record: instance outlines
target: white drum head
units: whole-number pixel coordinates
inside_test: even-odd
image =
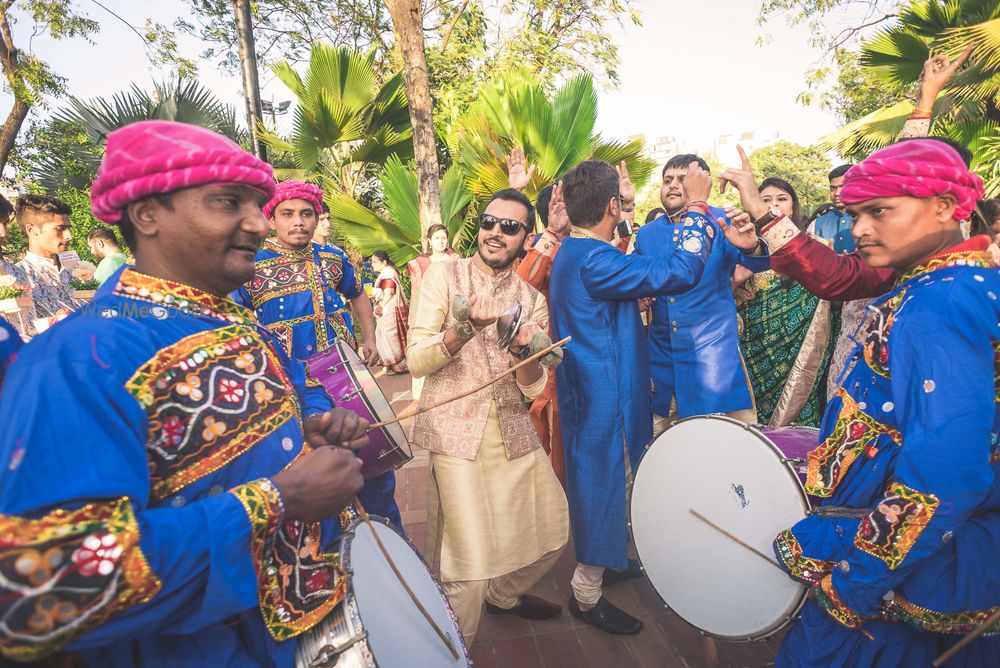
[[[379,668],[431,668],[464,667],[469,665],[461,633],[441,591],[418,554],[405,539],[388,526],[372,518],[372,525],[410,587],[461,656],[456,660],[412,601],[379,549],[370,529],[360,522],[355,525],[354,535],[350,542],[350,584],[367,637],[369,647]]]
[[[772,542],[778,533],[804,517],[810,506],[794,472],[783,461],[780,451],[758,431],[725,417],[701,417],[684,420],[660,435],[647,449],[635,473],[630,502],[631,529],[636,551],[648,578],[665,603],[685,620],[710,635],[737,640],[762,638],[782,627],[804,602],[805,588],[756,554],[709,526],[689,511],[693,510],[774,561]]]

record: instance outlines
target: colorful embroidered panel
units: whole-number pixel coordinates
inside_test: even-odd
[[[112,502],[87,505],[76,510],[56,510],[37,520],[0,515],[0,595],[5,600],[0,617],[0,653],[12,659],[31,660],[47,655],[82,633],[99,625],[122,610],[149,601],[161,588],[161,582],[150,569],[139,547],[139,530],[130,499],[124,497]]]
[[[874,309],[876,313],[875,317],[869,316],[870,320],[866,330],[863,346],[864,357],[867,363],[872,370],[881,376],[889,379],[889,348],[888,341],[895,316],[895,312],[902,301],[906,292],[905,288],[896,295],[877,307],[869,307],[870,310]]]
[[[899,483],[893,483],[888,489],[884,498],[874,511],[861,520],[854,543],[859,550],[876,557],[886,563],[890,570],[895,569],[905,558],[907,554],[933,516],[939,504],[938,498],[930,494],[923,494]]]
[[[829,497],[843,478],[849,468],[865,449],[873,444],[878,437],[888,434],[897,444],[901,444],[901,437],[897,430],[882,424],[861,410],[857,402],[849,396],[844,388],[839,388],[836,394],[842,401],[843,406],[832,431],[822,444],[808,454],[807,475],[805,490],[810,494],[821,497]]]
[[[790,528],[779,534],[774,542],[775,552],[791,577],[807,585],[815,585],[825,576],[831,573],[837,562],[809,558],[803,555],[802,547]]]
[[[966,634],[976,629],[992,615],[1000,610],[1000,606],[980,611],[961,611],[948,613],[933,611],[915,604],[897,595],[881,605],[879,616],[889,621],[907,623],[927,631],[937,633]],[[987,629],[986,634],[991,635],[1000,633],[1000,620]]]
[[[255,332],[234,325],[189,336],[162,350],[135,372],[125,386],[147,412],[148,424],[147,451],[154,499],[162,499],[222,467],[251,448],[288,421],[300,417],[297,394],[279,359]]]
[[[230,490],[243,504],[251,523],[251,552],[258,578],[258,597],[262,617],[272,637],[280,641],[297,636],[316,625],[343,600],[346,592],[346,579],[338,567],[338,555],[319,552],[322,544],[319,525],[281,519],[282,507],[279,492],[266,478]]]
[[[861,629],[863,625],[863,619],[846,605],[833,588],[832,576],[826,575],[813,590],[817,604],[835,620],[846,627],[853,629]]]
[[[253,312],[228,299],[216,296],[186,285],[146,275],[130,269],[123,272],[113,292],[118,295],[195,315],[203,315],[249,327],[255,327],[257,322]]]
[[[900,285],[917,276],[926,273],[953,266],[964,266],[985,268],[996,266],[989,252],[977,250],[975,251],[962,251],[942,254],[932,258],[924,264],[915,267],[900,276],[897,280],[896,285]]]

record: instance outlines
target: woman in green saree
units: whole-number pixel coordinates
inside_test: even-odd
[[[833,323],[830,303],[817,298],[798,283],[773,271],[762,272],[746,279],[739,270],[734,279],[738,316],[741,321],[741,344],[755,400],[759,424],[782,427],[791,423],[818,427],[825,402],[825,379],[832,350]],[[767,178],[760,185],[759,190],[765,202],[800,226],[802,222],[799,199],[790,183],[778,178]]]

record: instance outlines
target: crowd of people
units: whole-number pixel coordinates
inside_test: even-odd
[[[818,426],[804,484],[817,510],[774,538],[779,566],[812,592],[778,651],[779,666],[924,666],[1000,608],[1000,482],[1000,322],[997,213],[961,144],[928,135],[931,105],[969,51],[954,60],[934,55],[926,64],[916,108],[898,142],[829,173],[831,201],[807,220],[790,182],[751,170],[749,158],[713,177],[699,155],[676,155],[659,171],[661,208],[635,224],[635,192],[626,165],[584,160],[531,200],[523,193],[533,170],[517,146],[508,158],[509,187],[495,193],[480,213],[477,249],[470,258],[452,251],[445,225],[427,230],[428,252],[408,262],[409,296],[391,253],[375,253],[370,298],[349,255],[336,245],[320,188],[300,181],[275,182],[272,168],[219,134],[181,123],[147,120],[111,132],[92,195],[92,214],[106,225],[87,236],[101,285],[88,308],[78,308],[63,259],[70,239],[68,206],[51,196],[23,195],[12,212],[29,240],[25,259],[0,269],[31,288],[34,314],[53,325],[22,347],[18,333],[0,319],[0,654],[23,662],[71,651],[87,665],[293,665],[296,642],[343,601],[346,578],[335,553],[354,497],[402,531],[392,471],[364,481],[355,450],[366,443],[367,422],[329,396],[305,363],[339,339],[371,365],[411,375],[419,408],[408,438],[430,453],[429,554],[467,645],[475,639],[483,613],[545,619],[562,614],[562,605],[528,593],[572,541],[575,559],[568,613],[610,634],[638,634],[643,622],[605,597],[605,588],[643,573],[630,553],[627,503],[630,481],[645,449],[677,419],[717,413],[748,424]],[[1000,635],[976,639],[948,665],[994,667],[1000,660]],[[717,185],[738,191],[740,207],[718,208],[707,204]],[[497,325],[513,306],[524,316],[509,333]],[[518,363],[515,372],[465,395]],[[567,336],[571,344],[534,357]]]

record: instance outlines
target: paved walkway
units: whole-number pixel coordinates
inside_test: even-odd
[[[550,573],[531,592],[564,605],[563,614],[551,620],[532,622],[512,616],[491,616],[484,613],[477,639],[470,652],[477,668],[626,668],[630,667],[749,668],[772,666],[780,637],[764,643],[737,643],[705,641],[698,632],[666,607],[645,579],[626,582],[608,588],[605,593],[612,602],[643,620],[644,630],[635,636],[616,636],[607,634],[581,622],[564,611],[570,595],[569,582],[575,563],[570,545]],[[413,460],[397,472],[397,499],[407,534],[421,551],[426,547],[428,473],[428,457],[425,451],[417,450]],[[412,403],[409,375],[396,375],[377,378],[397,414]]]

